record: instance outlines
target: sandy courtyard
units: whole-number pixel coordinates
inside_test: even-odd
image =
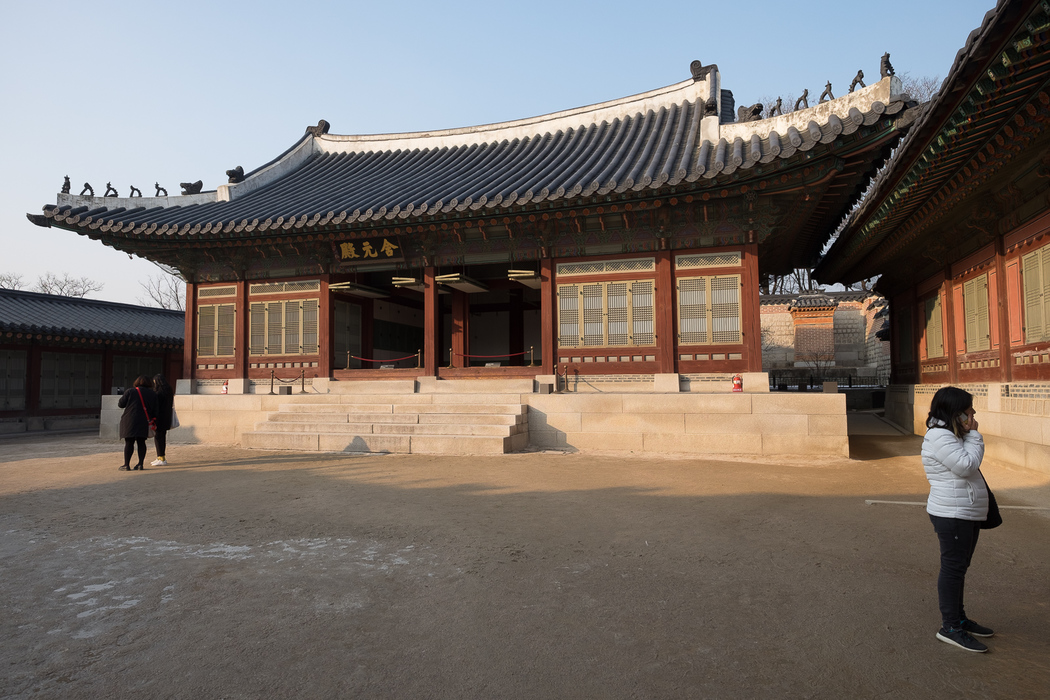
[[[170,467],[118,473],[118,446],[81,435],[0,440],[0,697],[9,698],[1043,698],[1050,697],[1050,511],[1005,510],[1003,528],[983,533],[968,580],[968,613],[997,630],[988,655],[971,654],[935,641],[937,542],[922,507],[865,504],[865,499],[922,501],[926,491],[915,437],[854,437],[853,459],[739,461],[541,453],[477,458],[309,455],[174,445]],[[988,464],[984,471],[1003,504],[1050,506],[1050,477]]]

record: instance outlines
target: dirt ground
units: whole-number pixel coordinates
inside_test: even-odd
[[[1050,511],[1004,509],[1005,525],[982,535],[967,582],[968,613],[998,631],[986,655],[970,654],[935,640],[937,543],[923,507],[865,504],[865,499],[923,501],[926,493],[916,438],[885,434],[852,437],[854,459],[743,460],[536,453],[491,457],[305,455],[198,446],[174,446],[169,467],[119,473],[118,446],[85,436],[0,439],[0,697],[26,698],[1047,698],[1050,685]],[[1050,507],[1050,476],[987,463],[985,473],[1002,504]]]

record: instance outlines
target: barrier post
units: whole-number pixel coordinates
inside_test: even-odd
[[[275,370],[271,369],[271,378],[270,376],[271,382],[270,390],[269,394],[272,395],[274,394],[274,371]]]

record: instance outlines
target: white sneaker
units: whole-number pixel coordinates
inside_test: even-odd
[[[167,466],[168,463],[163,459],[157,459],[151,462],[151,466]]]

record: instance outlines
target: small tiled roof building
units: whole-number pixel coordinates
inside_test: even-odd
[[[0,289],[0,434],[49,429],[97,427],[102,396],[130,386],[138,375],[164,374],[173,385],[181,376],[185,321],[183,312],[110,302],[21,291]]]

